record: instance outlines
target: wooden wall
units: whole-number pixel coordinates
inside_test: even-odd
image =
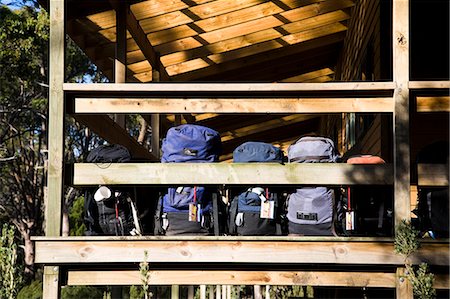
[[[340,61],[337,67],[336,74],[336,80],[342,81],[365,80],[375,80],[380,78],[381,61],[380,58],[380,0],[359,0],[353,8],[352,16],[341,53]],[[363,67],[368,64],[372,64],[367,68],[371,69],[371,74],[362,75]]]

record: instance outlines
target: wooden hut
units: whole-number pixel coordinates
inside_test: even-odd
[[[405,260],[393,251],[393,238],[357,237],[157,237],[61,237],[61,209],[64,184],[79,186],[106,184],[145,186],[149,188],[162,185],[205,184],[227,186],[248,184],[345,186],[378,184],[394,186],[394,224],[410,219],[418,184],[429,186],[448,186],[448,165],[416,165],[416,152],[434,140],[448,140],[450,97],[448,31],[449,13],[448,1],[390,0],[96,0],[50,0],[41,2],[50,13],[50,90],[48,200],[46,207],[46,236],[34,238],[36,249],[36,263],[44,264],[44,298],[58,298],[61,285],[131,285],[140,283],[137,263],[144,260],[144,251],[148,251],[152,285],[246,284],[251,285],[296,285],[392,288],[398,298],[412,298],[412,287],[403,277]],[[365,153],[380,155],[387,161],[387,165],[278,165],[274,167],[260,164],[242,165],[227,163],[234,148],[244,141],[257,140],[273,143],[284,149],[299,136],[313,131],[333,138],[342,154]],[[159,163],[160,141],[168,127],[179,123],[196,123],[212,127],[221,133],[224,150],[221,164],[169,165]],[[64,120],[67,113],[109,142],[123,144],[144,163],[111,164],[107,169],[86,163],[66,165],[63,156]],[[80,84],[64,82],[64,60],[65,34],[69,35],[108,79],[110,83]],[[437,289],[449,289],[449,240],[424,240],[421,249],[411,258],[413,263],[426,262],[433,266]],[[140,144],[128,134],[120,115],[139,114],[152,125],[152,145],[150,149]]]

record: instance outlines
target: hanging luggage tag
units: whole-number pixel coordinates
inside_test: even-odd
[[[259,196],[261,200],[260,218],[270,219],[274,219],[274,209],[275,211],[274,201],[270,201],[269,198],[268,188],[266,188],[266,196],[264,196],[262,192]]]
[[[188,221],[193,222],[199,222],[199,210],[200,204],[197,204],[197,199],[196,188],[194,185],[193,193],[194,191],[193,198],[193,203],[190,203],[189,206],[189,216]]]
[[[347,231],[351,231],[355,230],[355,212],[352,210],[351,205],[351,190],[349,186],[347,189],[347,207],[348,211],[346,213],[345,222],[345,226]]]
[[[353,231],[355,229],[355,225],[354,221],[355,217],[354,211],[347,211],[346,214],[346,222],[345,220],[346,226],[346,230],[349,231]]]

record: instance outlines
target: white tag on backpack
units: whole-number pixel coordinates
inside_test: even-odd
[[[346,213],[346,222],[345,220],[346,225],[346,229],[347,231],[351,231],[355,229],[354,216],[354,211],[349,211],[347,212]]]
[[[270,201],[266,200],[267,201],[261,201],[261,207],[260,214],[260,218],[273,219],[274,219],[274,201]]]
[[[176,193],[181,194],[183,190],[184,187],[180,186],[181,187],[177,187],[176,192]]]
[[[189,212],[188,221],[195,222],[197,222],[198,218],[198,212],[197,205],[192,203],[190,204],[189,205]]]

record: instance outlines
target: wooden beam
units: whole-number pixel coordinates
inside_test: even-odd
[[[402,265],[404,261],[403,257],[394,253],[394,246],[392,242],[350,242],[334,241],[282,241],[282,237],[277,241],[247,241],[237,238],[233,241],[190,241],[185,239],[178,241],[166,241],[162,238],[151,241],[143,237],[132,240],[95,241],[95,237],[90,239],[85,237],[83,241],[74,241],[68,237],[57,240],[35,240],[36,250],[35,262],[39,264],[71,264],[108,263],[112,264],[129,263],[138,263],[144,260],[144,251],[148,252],[147,262],[152,263],[227,263],[266,264],[341,264],[378,265]],[[412,263],[416,264],[426,262],[431,265],[438,265],[447,266],[449,262],[448,243],[424,243],[421,247],[411,258]]]
[[[159,70],[161,78],[164,82],[165,81],[171,80],[167,73],[165,69],[161,67],[161,63],[156,52],[141,27],[138,21],[131,10],[127,15],[126,20],[127,28],[130,33],[144,55],[152,67]],[[119,10],[120,2],[119,0],[109,0],[114,9],[117,11]]]
[[[173,81],[191,81],[208,79],[208,77],[239,69],[243,67],[271,61],[295,54],[300,55],[304,52],[342,42],[345,36],[345,32],[339,32],[334,34],[318,37],[316,32],[315,36],[319,38],[311,39],[288,46],[281,46],[281,44],[275,43],[271,43],[272,50],[259,53],[253,52],[254,55],[248,56],[245,55],[245,49],[243,49],[244,53],[236,52],[226,56],[227,62],[223,62],[219,64],[215,64],[205,68],[191,71],[190,72],[174,76]],[[297,36],[292,36],[292,38],[300,38]],[[221,57],[215,57],[217,61]],[[242,58],[237,58],[238,55]],[[312,34],[315,32],[309,32]],[[284,40],[283,43],[287,43]]]
[[[158,93],[162,92],[175,94],[189,92],[200,93],[217,92],[227,94],[225,93],[237,92],[245,94],[249,94],[257,92],[266,92],[270,94],[277,92],[331,92],[348,91],[352,92],[365,91],[393,91],[396,86],[394,82],[333,82],[320,84],[310,83],[217,83],[172,83],[168,84],[160,83],[147,84],[143,83],[131,84],[112,84],[108,83],[94,84],[64,83],[63,87],[66,92],[85,92],[101,94],[107,92],[145,92]]]
[[[106,115],[84,115],[78,114],[73,117],[79,122],[88,127],[99,136],[104,139],[110,143],[115,144],[120,144],[126,147],[130,152],[133,158],[145,160],[150,161],[158,161],[158,159],[144,147],[137,142],[134,138],[130,136],[126,130],[114,122],[111,118]]]
[[[184,113],[188,112],[193,113],[329,113],[352,112],[393,112],[394,103],[392,98],[249,98],[148,98],[75,98],[75,113]]]
[[[450,81],[410,81],[408,84],[409,88],[412,89],[450,89]]]
[[[416,106],[417,112],[450,112],[450,96],[417,96],[416,101]]]
[[[198,285],[202,284],[211,285],[217,284],[236,285],[299,285],[322,286],[368,287],[394,288],[396,285],[395,281],[396,275],[393,273],[359,272],[338,272],[316,271],[271,271],[209,270],[162,270],[164,271],[152,270],[150,273],[149,285],[168,285],[172,284],[183,285]],[[141,277],[139,271],[126,270],[124,271],[100,271],[68,271],[68,285],[141,285]]]
[[[449,186],[449,165],[445,164],[418,164],[418,186]]]
[[[211,184],[226,185],[243,184],[282,185],[315,184],[324,185],[352,185],[356,184],[367,185],[378,185],[393,184],[391,165],[358,165],[323,163],[293,163],[284,165],[275,163],[155,163],[148,164],[130,163],[102,164],[78,163],[74,165],[74,185],[95,185],[106,184],[110,185],[131,184],[141,184],[152,185],[159,184],[174,185]]]
[[[394,128],[394,191],[395,201],[394,208],[396,225],[400,223],[403,219],[409,220],[411,211],[410,202],[410,158],[409,103],[409,18],[409,0],[398,0],[393,2],[393,78],[397,86],[394,93],[395,105],[394,120],[393,118]]]
[[[65,35],[64,14],[65,16],[64,0],[58,1],[54,0],[50,2],[50,51],[49,62],[50,66],[49,73],[49,108],[48,151],[49,155],[48,162],[48,172],[47,187],[48,185],[47,199],[45,205],[45,234],[48,236],[59,236],[61,232],[61,212],[63,193],[63,179],[64,175],[63,170],[64,148],[64,95],[63,91],[64,75]]]

